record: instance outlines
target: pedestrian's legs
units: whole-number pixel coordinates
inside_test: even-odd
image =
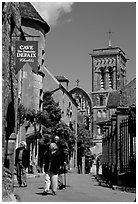
[[[51,173],[51,183],[52,191],[54,194],[57,190],[58,184],[58,174],[54,175],[56,174]]]
[[[66,188],[66,174],[60,174],[58,177],[58,186],[60,190],[64,188]]]
[[[60,184],[63,184],[63,174],[59,174],[61,175],[58,175],[58,180]]]
[[[20,164],[17,164],[17,180],[20,187],[22,185],[21,172],[21,168]]]
[[[24,186],[26,187],[27,186],[26,177],[26,170],[24,166],[22,166],[21,171],[22,181]]]
[[[45,182],[44,191],[47,192],[49,191],[51,182],[50,179],[50,173],[48,172],[46,173],[45,174]]]

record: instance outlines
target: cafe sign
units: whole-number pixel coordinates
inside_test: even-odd
[[[16,41],[16,73],[18,73],[18,72],[24,65],[24,64],[28,63],[31,66],[33,71],[37,74],[38,72],[38,41]]]

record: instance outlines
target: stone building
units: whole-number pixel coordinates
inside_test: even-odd
[[[17,110],[20,104],[22,104],[27,108],[32,108],[37,111],[40,107],[39,100],[39,96],[42,91],[42,85],[44,61],[45,49],[45,35],[49,32],[50,28],[46,22],[45,22],[34,8],[30,2],[3,2],[2,5],[2,122],[2,152],[3,160],[2,160],[4,168],[3,169],[3,196],[7,195],[13,191],[14,160],[15,147],[18,147],[20,140],[26,140],[25,124],[20,128],[19,121]],[[37,73],[33,72],[29,64],[25,64],[21,69],[17,66],[16,61],[16,42],[26,42],[28,41],[38,41],[38,54]],[[32,96],[34,100],[32,105]],[[33,151],[33,144],[31,150],[29,151]],[[16,146],[14,145],[16,140]],[[27,145],[30,147],[30,144]],[[34,128],[33,131],[34,134]]]
[[[92,101],[90,95],[83,90],[82,88],[78,87],[79,80],[77,80],[77,86],[71,90],[69,92],[75,100],[78,105],[78,109],[77,120],[78,126],[82,126],[80,125],[84,124],[85,129],[89,131],[90,134],[87,139],[88,139],[90,146],[92,143],[92,123],[91,119],[92,109]],[[78,161],[81,161],[82,165],[80,167],[78,164],[78,172],[83,174],[87,172],[86,170],[87,166],[86,162],[85,162],[87,157],[86,154],[84,156],[83,153],[79,150],[82,150],[81,143],[78,139]]]
[[[49,91],[53,93],[52,96],[55,101],[58,102],[59,106],[61,110],[62,117],[61,120],[65,122],[68,126],[74,130],[75,136],[77,139],[77,121],[78,109],[78,105],[75,100],[70,93],[66,88],[68,87],[69,80],[62,76],[63,77],[59,76],[54,77],[49,70],[45,67],[44,69],[44,73],[45,75],[43,81],[43,92]],[[77,151],[77,144],[76,142],[75,151],[72,160],[72,167],[77,167],[77,159],[76,161],[77,155],[76,157]],[[63,82],[63,86],[62,84]]]
[[[17,133],[17,122],[16,124],[17,119],[18,87],[18,78],[16,74],[15,59],[15,55],[14,44],[15,40],[20,40],[24,38],[23,32],[21,26],[21,17],[19,7],[19,3],[9,2],[2,2],[2,159],[3,174],[2,191],[2,195],[3,197],[8,196],[13,192],[13,188],[14,156],[15,141]]]
[[[35,9],[30,2],[20,2],[21,24],[22,29],[25,37],[25,41],[29,41],[27,42],[33,41],[38,43],[38,52],[37,50],[38,62],[36,63],[37,67],[36,70],[28,63],[24,64],[21,68],[18,73],[18,100],[19,104],[18,105],[22,104],[25,108],[32,110],[36,112],[43,109],[40,103],[40,98],[42,93],[44,73],[43,72],[45,61],[45,48],[46,34],[49,32],[50,28],[48,24],[46,23]],[[32,166],[35,172],[35,168],[37,164],[38,156],[38,144],[37,131],[38,133],[40,127],[36,126],[35,122],[29,124],[26,120],[19,129],[16,144],[17,148],[18,147],[21,140],[25,140],[27,143],[28,148],[30,151],[30,166]],[[27,130],[26,128],[27,125]]]
[[[19,9],[19,4],[13,3],[3,3],[3,11],[2,38],[2,113],[3,111],[2,118],[3,123],[2,130],[3,138],[2,142],[4,150],[5,151],[7,151],[8,140],[11,134],[11,133],[16,132],[16,124],[15,122],[17,118],[16,117],[17,107],[17,103],[18,85],[17,87],[18,80],[17,76],[15,73],[16,68],[15,67],[15,61],[13,45],[15,41],[15,38],[19,39],[23,37],[22,35],[21,22],[21,17]]]
[[[94,153],[98,156],[102,156],[102,136],[101,127],[97,124],[100,122],[105,121],[109,119],[111,114],[109,108],[107,108],[107,104],[110,93],[111,93],[117,90],[119,91],[125,86],[126,82],[126,65],[127,59],[125,54],[123,50],[119,47],[112,47],[110,43],[107,48],[95,49],[93,51],[90,55],[91,56],[92,68],[92,91],[91,96],[93,105],[92,110],[92,132],[94,145],[92,149],[93,153]]]
[[[92,132],[91,131],[92,129],[91,125],[92,123],[91,119],[92,103],[91,98],[84,90],[79,87],[76,87],[71,90],[70,89],[70,93],[74,99],[75,99],[78,105],[78,123],[84,123],[86,127],[86,129],[90,131],[90,135],[92,136]]]

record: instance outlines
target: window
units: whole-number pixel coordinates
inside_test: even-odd
[[[99,110],[97,114],[98,118],[101,118],[101,111]]]
[[[98,125],[97,127],[97,130],[98,134],[101,134],[101,129]]]
[[[107,114],[105,109],[102,113],[103,117],[106,118]]]
[[[85,100],[86,99],[82,98],[82,102],[81,105],[83,111],[85,108]]]
[[[104,88],[105,86],[105,73],[103,69],[101,69],[101,88]]]
[[[96,99],[96,105],[99,106],[100,104],[99,96],[97,96]]]
[[[102,96],[100,96],[100,106],[103,106],[104,104],[104,97]]]
[[[109,68],[109,87],[113,88],[113,72],[112,68]]]

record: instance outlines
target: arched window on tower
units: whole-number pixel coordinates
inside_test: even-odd
[[[113,70],[110,66],[109,71],[109,87],[113,89]]]
[[[100,96],[100,106],[103,106],[104,104],[104,96]]]
[[[104,69],[101,69],[101,88],[105,88],[105,73]]]
[[[101,130],[100,126],[97,126],[97,133],[100,134],[101,134]]]

